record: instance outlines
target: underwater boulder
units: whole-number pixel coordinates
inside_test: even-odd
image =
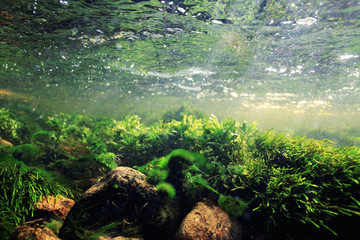
[[[185,217],[178,230],[176,234],[176,240],[213,240],[219,239],[238,240],[242,239],[242,227],[239,222],[232,219],[219,207],[211,201],[207,201],[203,202],[198,202],[191,212]]]
[[[22,161],[27,164],[34,164],[40,161],[42,153],[42,149],[41,146],[34,144],[21,144],[23,145],[19,145],[12,147],[14,148],[9,149],[9,153],[11,153],[14,158],[18,160]]]
[[[52,230],[46,227],[43,228],[34,226],[22,225],[16,231],[14,235],[13,239],[20,240],[30,240],[28,239],[35,240],[60,240]]]
[[[174,232],[173,221],[170,212],[163,200],[159,195],[157,189],[152,185],[148,183],[146,175],[138,171],[128,167],[117,167],[108,173],[100,180],[83,194],[82,198],[76,202],[67,217],[59,233],[59,237],[64,240],[72,240],[83,238],[99,232],[108,233],[104,229],[109,230],[113,236],[119,236],[142,237],[145,239],[161,239]]]
[[[72,208],[74,204],[74,200],[65,197],[60,195],[58,196],[48,195],[50,196],[42,196],[42,199],[39,201],[37,203],[34,207],[35,215],[39,215],[39,212],[43,212],[49,213],[59,219],[64,221],[71,208]]]

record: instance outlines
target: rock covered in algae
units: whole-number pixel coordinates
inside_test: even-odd
[[[67,217],[60,231],[59,236],[62,239],[79,239],[89,233],[95,233],[106,226],[110,226],[112,232],[116,231],[118,236],[131,234],[137,236],[142,236],[146,239],[160,239],[165,238],[169,231],[174,231],[172,225],[173,222],[171,216],[162,199],[159,195],[155,187],[147,182],[147,177],[142,173],[129,167],[117,167],[108,173],[98,182],[85,192],[82,198],[76,202]]]

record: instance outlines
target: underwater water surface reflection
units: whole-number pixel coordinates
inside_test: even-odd
[[[63,1],[51,3],[39,0],[34,3],[4,2],[7,7],[2,13],[1,40],[0,49],[2,54],[1,63],[0,99],[3,106],[26,105],[30,108],[52,114],[60,112],[107,116],[119,119],[129,114],[137,114],[146,122],[158,120],[165,111],[179,108],[185,103],[209,115],[213,114],[222,119],[229,116],[237,120],[259,121],[259,128],[297,132],[299,128],[322,129],[337,129],[360,128],[360,79],[360,36],[359,1],[311,1],[306,5],[298,1],[248,1],[231,4],[224,1],[204,2],[189,5],[182,1],[99,1]],[[275,6],[283,11],[271,11]]]

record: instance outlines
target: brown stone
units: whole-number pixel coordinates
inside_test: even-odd
[[[3,145],[5,147],[13,147],[13,144],[10,142],[4,139],[3,140],[0,136],[0,145]]]
[[[45,228],[26,226],[27,225],[20,227],[16,232],[16,238],[14,239],[21,240],[60,240],[52,230],[48,228],[44,227]]]
[[[157,193],[156,188],[152,185],[148,183],[146,175],[134,169],[127,167],[117,167],[108,173],[106,176],[91,187],[84,193],[82,198],[87,198],[92,196],[100,192],[107,191],[108,187],[116,184],[120,187],[125,187],[125,188],[133,191],[137,191],[141,189],[152,195],[156,195]]]
[[[199,202],[190,213],[186,216],[181,225],[176,235],[176,240],[219,240],[234,239],[238,240],[242,238],[242,226],[237,221],[233,220],[220,208],[212,202]]]
[[[65,220],[67,215],[74,204],[74,200],[65,197],[60,195],[60,196],[55,197],[55,196],[50,195],[48,196],[43,196],[41,201],[38,202],[34,210],[36,211],[41,210],[39,211],[44,211],[52,213],[55,216],[61,220]]]

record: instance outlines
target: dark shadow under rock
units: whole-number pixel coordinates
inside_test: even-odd
[[[170,212],[159,195],[155,187],[147,182],[145,175],[131,168],[125,167],[118,167],[110,172],[103,178],[84,193],[83,197],[74,205],[66,219],[63,226],[60,231],[59,236],[61,239],[70,240],[85,238],[89,235],[103,231],[112,233],[112,236],[120,235],[129,236],[140,236],[146,239],[162,239],[174,232],[173,219]]]

